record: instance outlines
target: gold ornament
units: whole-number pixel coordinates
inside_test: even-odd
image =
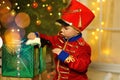
[[[41,20],[37,19],[36,21],[36,25],[40,26],[39,25],[41,24]]]
[[[51,12],[52,10],[52,6],[50,4],[47,8],[47,10]]]
[[[47,0],[42,0],[40,1],[45,2]]]
[[[34,1],[32,4],[33,9],[34,8],[37,8],[38,7],[38,3]]]

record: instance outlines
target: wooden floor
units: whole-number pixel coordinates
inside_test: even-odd
[[[38,77],[40,76],[37,76],[33,78],[21,78],[9,77],[4,77],[0,75],[0,80],[43,80]]]
[[[52,80],[53,78],[54,73],[53,72],[49,73],[48,74],[46,70],[45,72],[44,72],[41,74],[33,78],[21,78],[9,77],[2,77],[4,76],[0,75],[0,80]]]

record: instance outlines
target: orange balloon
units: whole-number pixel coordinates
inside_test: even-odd
[[[21,12],[17,14],[15,18],[15,21],[17,25],[21,28],[25,28],[29,26],[30,22],[30,17],[27,13]]]

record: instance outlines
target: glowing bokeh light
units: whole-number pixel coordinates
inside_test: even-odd
[[[1,23],[4,25],[8,25],[14,21],[14,19],[15,15],[11,14],[11,12],[9,12],[1,16]],[[8,26],[3,26],[6,27]]]
[[[12,5],[10,1],[8,0],[0,0],[0,14],[4,14],[9,12],[11,9]]]
[[[58,15],[60,16],[61,14],[59,11]]]
[[[27,7],[30,7],[30,4],[27,4]]]
[[[110,55],[110,49],[104,49],[103,51],[104,55],[108,55],[106,56]]]
[[[98,29],[97,27],[96,31],[100,31],[99,27]]]
[[[105,24],[103,20],[101,23],[101,25],[104,25]]]
[[[23,12],[21,12],[17,14],[15,18],[15,21],[17,25],[21,28],[25,28],[28,27],[29,23],[30,25],[30,17],[27,13]]]
[[[22,45],[21,44],[21,37],[19,31],[18,31],[15,29],[7,29],[4,35],[4,39],[6,47],[7,47],[8,51],[12,52],[16,50],[17,50],[18,46]]]
[[[92,32],[92,35],[95,35],[95,32]]]
[[[100,32],[103,32],[103,29],[101,29]]]
[[[50,16],[54,15],[52,14],[54,13],[50,13]]]
[[[2,47],[3,43],[1,36],[0,39],[0,49]]]

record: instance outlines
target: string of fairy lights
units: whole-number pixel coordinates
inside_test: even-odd
[[[110,38],[112,35],[111,36],[109,35],[113,33],[111,32],[119,32],[120,30],[119,28],[112,27],[114,26],[112,25],[109,26],[108,24],[113,24],[111,23],[106,22],[106,16],[110,16],[108,15],[106,15],[108,10],[104,10],[107,9],[106,6],[107,5],[108,7],[107,0],[94,0],[92,1],[89,2],[88,0],[88,4],[92,10],[92,11],[95,15],[95,19],[94,20],[90,26],[90,27],[87,28],[88,33],[92,33],[90,34],[86,34],[90,37],[87,38],[89,43],[91,44],[93,51],[92,49],[93,57],[92,55],[92,60],[96,62],[96,61],[99,62],[99,61],[102,62],[100,61],[105,62],[112,62],[112,58],[111,60],[108,58],[112,56],[112,54],[111,54],[113,50],[112,48],[113,48],[110,42],[110,40],[105,41],[104,40],[108,39],[106,38],[110,39]],[[113,15],[112,12],[111,15]]]
[[[101,57],[105,56],[109,56],[111,52],[109,47],[105,47],[104,45],[104,50],[102,44],[103,35],[106,34],[106,31],[111,31],[116,30],[112,28],[112,29],[108,27],[106,27],[106,24],[104,15],[105,11],[104,13],[104,8],[107,2],[106,0],[93,0],[91,1],[87,1],[88,8],[89,6],[90,8],[95,15],[95,19],[93,21],[91,25],[90,23],[90,27],[87,28],[88,33],[92,33],[90,34],[85,34],[88,36],[87,40],[90,44],[92,48],[92,55],[93,53],[92,58],[92,60],[95,61],[103,61],[100,59],[104,59]]]

